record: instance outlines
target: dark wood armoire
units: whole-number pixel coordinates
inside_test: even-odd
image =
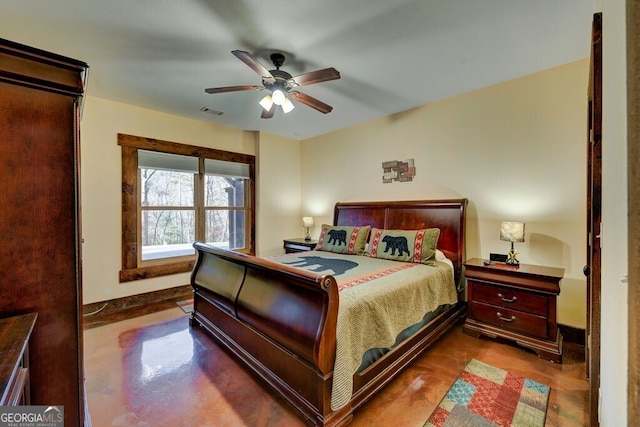
[[[32,405],[64,405],[65,426],[81,426],[90,423],[85,407],[83,363],[81,293],[81,245],[79,171],[79,106],[83,95],[88,66],[83,62],[5,40],[0,39],[0,318],[29,313],[37,313],[37,319],[31,338],[29,350],[30,400]]]

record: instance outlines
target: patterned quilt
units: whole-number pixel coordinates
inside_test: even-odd
[[[404,329],[421,321],[424,315],[443,304],[455,304],[457,300],[452,266],[449,262],[437,261],[436,266],[379,259],[363,256],[338,254],[322,251],[310,251],[273,257],[274,261],[322,274],[332,274],[338,283],[339,293],[339,308],[336,338],[336,351],[331,404],[332,410],[338,410],[350,401],[353,387],[353,375],[361,364],[362,356],[368,349],[388,347],[394,344],[397,335]]]

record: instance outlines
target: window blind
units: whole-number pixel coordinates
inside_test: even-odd
[[[168,170],[183,172],[198,173],[198,158],[196,157],[172,154],[138,149],[138,167],[141,168]]]
[[[250,178],[249,169],[249,164],[225,161],[210,159],[205,159],[205,174],[248,179]]]

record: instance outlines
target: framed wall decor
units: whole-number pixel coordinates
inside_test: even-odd
[[[403,182],[411,181],[415,175],[415,170],[414,159],[408,159],[404,161],[395,160],[382,162],[383,173],[382,182],[385,183],[390,183],[394,181]]]

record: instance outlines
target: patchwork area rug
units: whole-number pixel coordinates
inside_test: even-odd
[[[491,426],[521,426],[531,427],[538,426],[542,427],[545,423],[550,387],[473,359],[472,359],[464,369],[426,422],[425,427],[468,426],[478,427]]]
[[[190,314],[193,310],[193,299],[189,299],[187,300],[177,301],[176,303],[185,313]]]

